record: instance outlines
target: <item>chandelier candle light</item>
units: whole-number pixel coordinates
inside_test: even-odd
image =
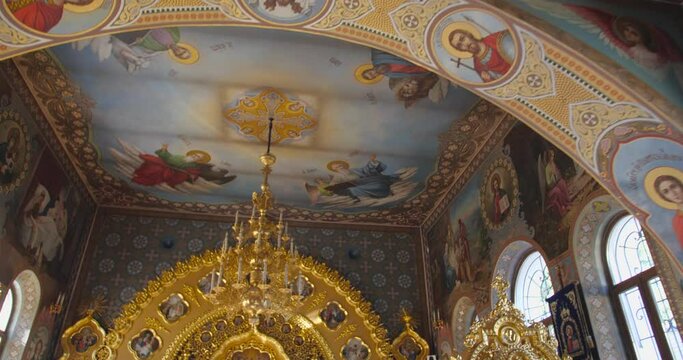
[[[269,219],[266,213],[273,208],[274,199],[267,180],[277,159],[270,151],[274,117],[269,115],[268,142],[267,152],[260,156],[264,178],[259,192],[252,192],[252,212],[248,222],[240,222],[239,211],[235,215],[232,231],[236,243],[234,247],[229,246],[229,234],[226,232],[219,255],[219,267],[217,273],[215,268],[211,271],[209,298],[212,302],[226,304],[239,307],[248,317],[253,326],[259,323],[261,315],[268,316],[278,313],[286,316],[299,306],[303,299],[304,281],[300,271],[294,282],[290,277],[290,270],[296,268],[298,257],[293,237],[288,234],[288,224],[283,222],[283,213],[281,209],[277,223]],[[230,261],[237,261],[234,277],[228,271]]]

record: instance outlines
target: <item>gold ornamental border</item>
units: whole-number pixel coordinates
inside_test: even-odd
[[[123,346],[125,347],[124,341],[135,323],[149,306],[155,306],[151,302],[178,281],[198,271],[216,266],[220,257],[217,250],[208,250],[199,256],[193,256],[186,260],[178,262],[173,268],[164,272],[156,278],[149,281],[146,287],[135,294],[130,302],[122,306],[120,315],[113,320],[113,328],[109,331],[104,339],[104,345],[97,350],[114,354]],[[373,312],[371,303],[364,299],[360,291],[352,287],[349,281],[336,271],[310,257],[300,257],[297,264],[300,269],[324,282],[335,290],[334,296],[342,297],[352,306],[376,345],[375,349],[382,358],[389,358],[392,353],[391,345],[387,338],[388,330],[382,326],[380,316]],[[188,302],[197,302],[196,297],[200,296],[195,289],[184,289],[183,295],[194,294],[187,297]],[[163,332],[165,328],[160,321],[152,321],[148,320],[144,323],[146,328],[160,328]],[[216,316],[217,312],[212,312],[206,316]]]
[[[11,192],[19,186],[25,178],[29,170],[29,166],[32,162],[31,160],[32,152],[28,129],[25,120],[20,115],[20,114],[12,110],[5,110],[0,113],[0,124],[7,123],[14,123],[15,127],[19,132],[20,141],[23,141],[25,154],[24,155],[24,160],[23,164],[18,164],[16,165],[18,169],[14,178],[9,184],[0,184],[0,194],[6,194]]]

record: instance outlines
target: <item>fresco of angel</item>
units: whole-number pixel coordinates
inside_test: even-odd
[[[78,41],[73,45],[77,50],[81,51],[89,47],[93,54],[97,55],[100,62],[113,57],[131,74],[150,66],[151,60],[160,54],[167,54],[175,61],[185,64],[190,64],[196,62],[199,56],[197,50],[189,44],[180,42],[181,36],[179,28],[161,28],[147,31],[118,34],[113,36],[104,36]]]
[[[211,163],[211,155],[201,150],[190,150],[184,154],[175,154],[169,151],[168,144],[164,144],[153,154],[149,154],[118,139],[123,151],[115,149],[110,150],[117,163],[117,169],[134,183],[145,186],[156,187],[165,191],[185,193],[204,192],[210,192],[235,179],[236,175],[229,175],[229,170],[221,168]]]
[[[364,84],[373,84],[380,81],[384,77],[389,78],[389,86],[396,96],[397,100],[403,102],[405,108],[409,108],[421,99],[428,98],[436,103],[441,102],[446,96],[450,85],[449,81],[417,65],[415,65],[399,57],[376,49],[371,49],[371,64],[361,65],[356,72],[356,77],[358,81]]]
[[[21,242],[24,247],[31,251],[35,251],[39,264],[43,257],[48,261],[61,260],[64,252],[64,246],[63,241],[67,231],[67,225],[68,215],[65,207],[66,193],[66,188],[62,188],[58,194],[51,195],[47,187],[42,184],[38,183],[23,209],[23,213],[21,225]]]
[[[415,188],[416,183],[408,181],[416,172],[416,168],[404,168],[391,175],[383,174],[388,166],[377,159],[374,153],[363,167],[351,168],[349,162],[342,160],[335,160],[328,163],[327,169],[332,173],[326,176],[316,177],[313,184],[306,182],[305,187],[312,204],[327,207],[354,207],[383,205],[406,197]]]
[[[646,69],[659,78],[663,80],[668,74],[672,70],[679,85],[683,88],[683,51],[666,32],[654,25],[645,23],[635,18],[615,15],[606,11],[593,7],[540,0],[525,0],[526,3],[535,8],[542,10],[580,26],[584,30],[596,35],[621,56],[632,60],[641,67]]]

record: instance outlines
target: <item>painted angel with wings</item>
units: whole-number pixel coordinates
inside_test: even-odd
[[[666,32],[655,26],[627,16],[619,16],[597,8],[582,5],[566,4],[544,0],[523,0],[529,5],[535,8],[564,19],[588,32],[596,35],[621,56],[629,58],[642,67],[650,71],[660,79],[664,79],[668,74],[669,70],[673,71],[680,86],[683,87],[683,51]]]

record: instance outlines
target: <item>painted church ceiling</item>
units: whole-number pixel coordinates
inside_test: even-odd
[[[250,211],[250,197],[262,181],[258,156],[266,151],[268,116],[274,116],[273,151],[278,159],[270,179],[278,210],[284,209],[289,219],[418,225],[455,181],[476,164],[479,151],[500,139],[513,120],[500,110],[438,76],[390,54],[378,50],[306,34],[253,29],[221,28],[163,28],[89,39],[21,57],[16,62],[47,122],[101,205],[220,214]]]

